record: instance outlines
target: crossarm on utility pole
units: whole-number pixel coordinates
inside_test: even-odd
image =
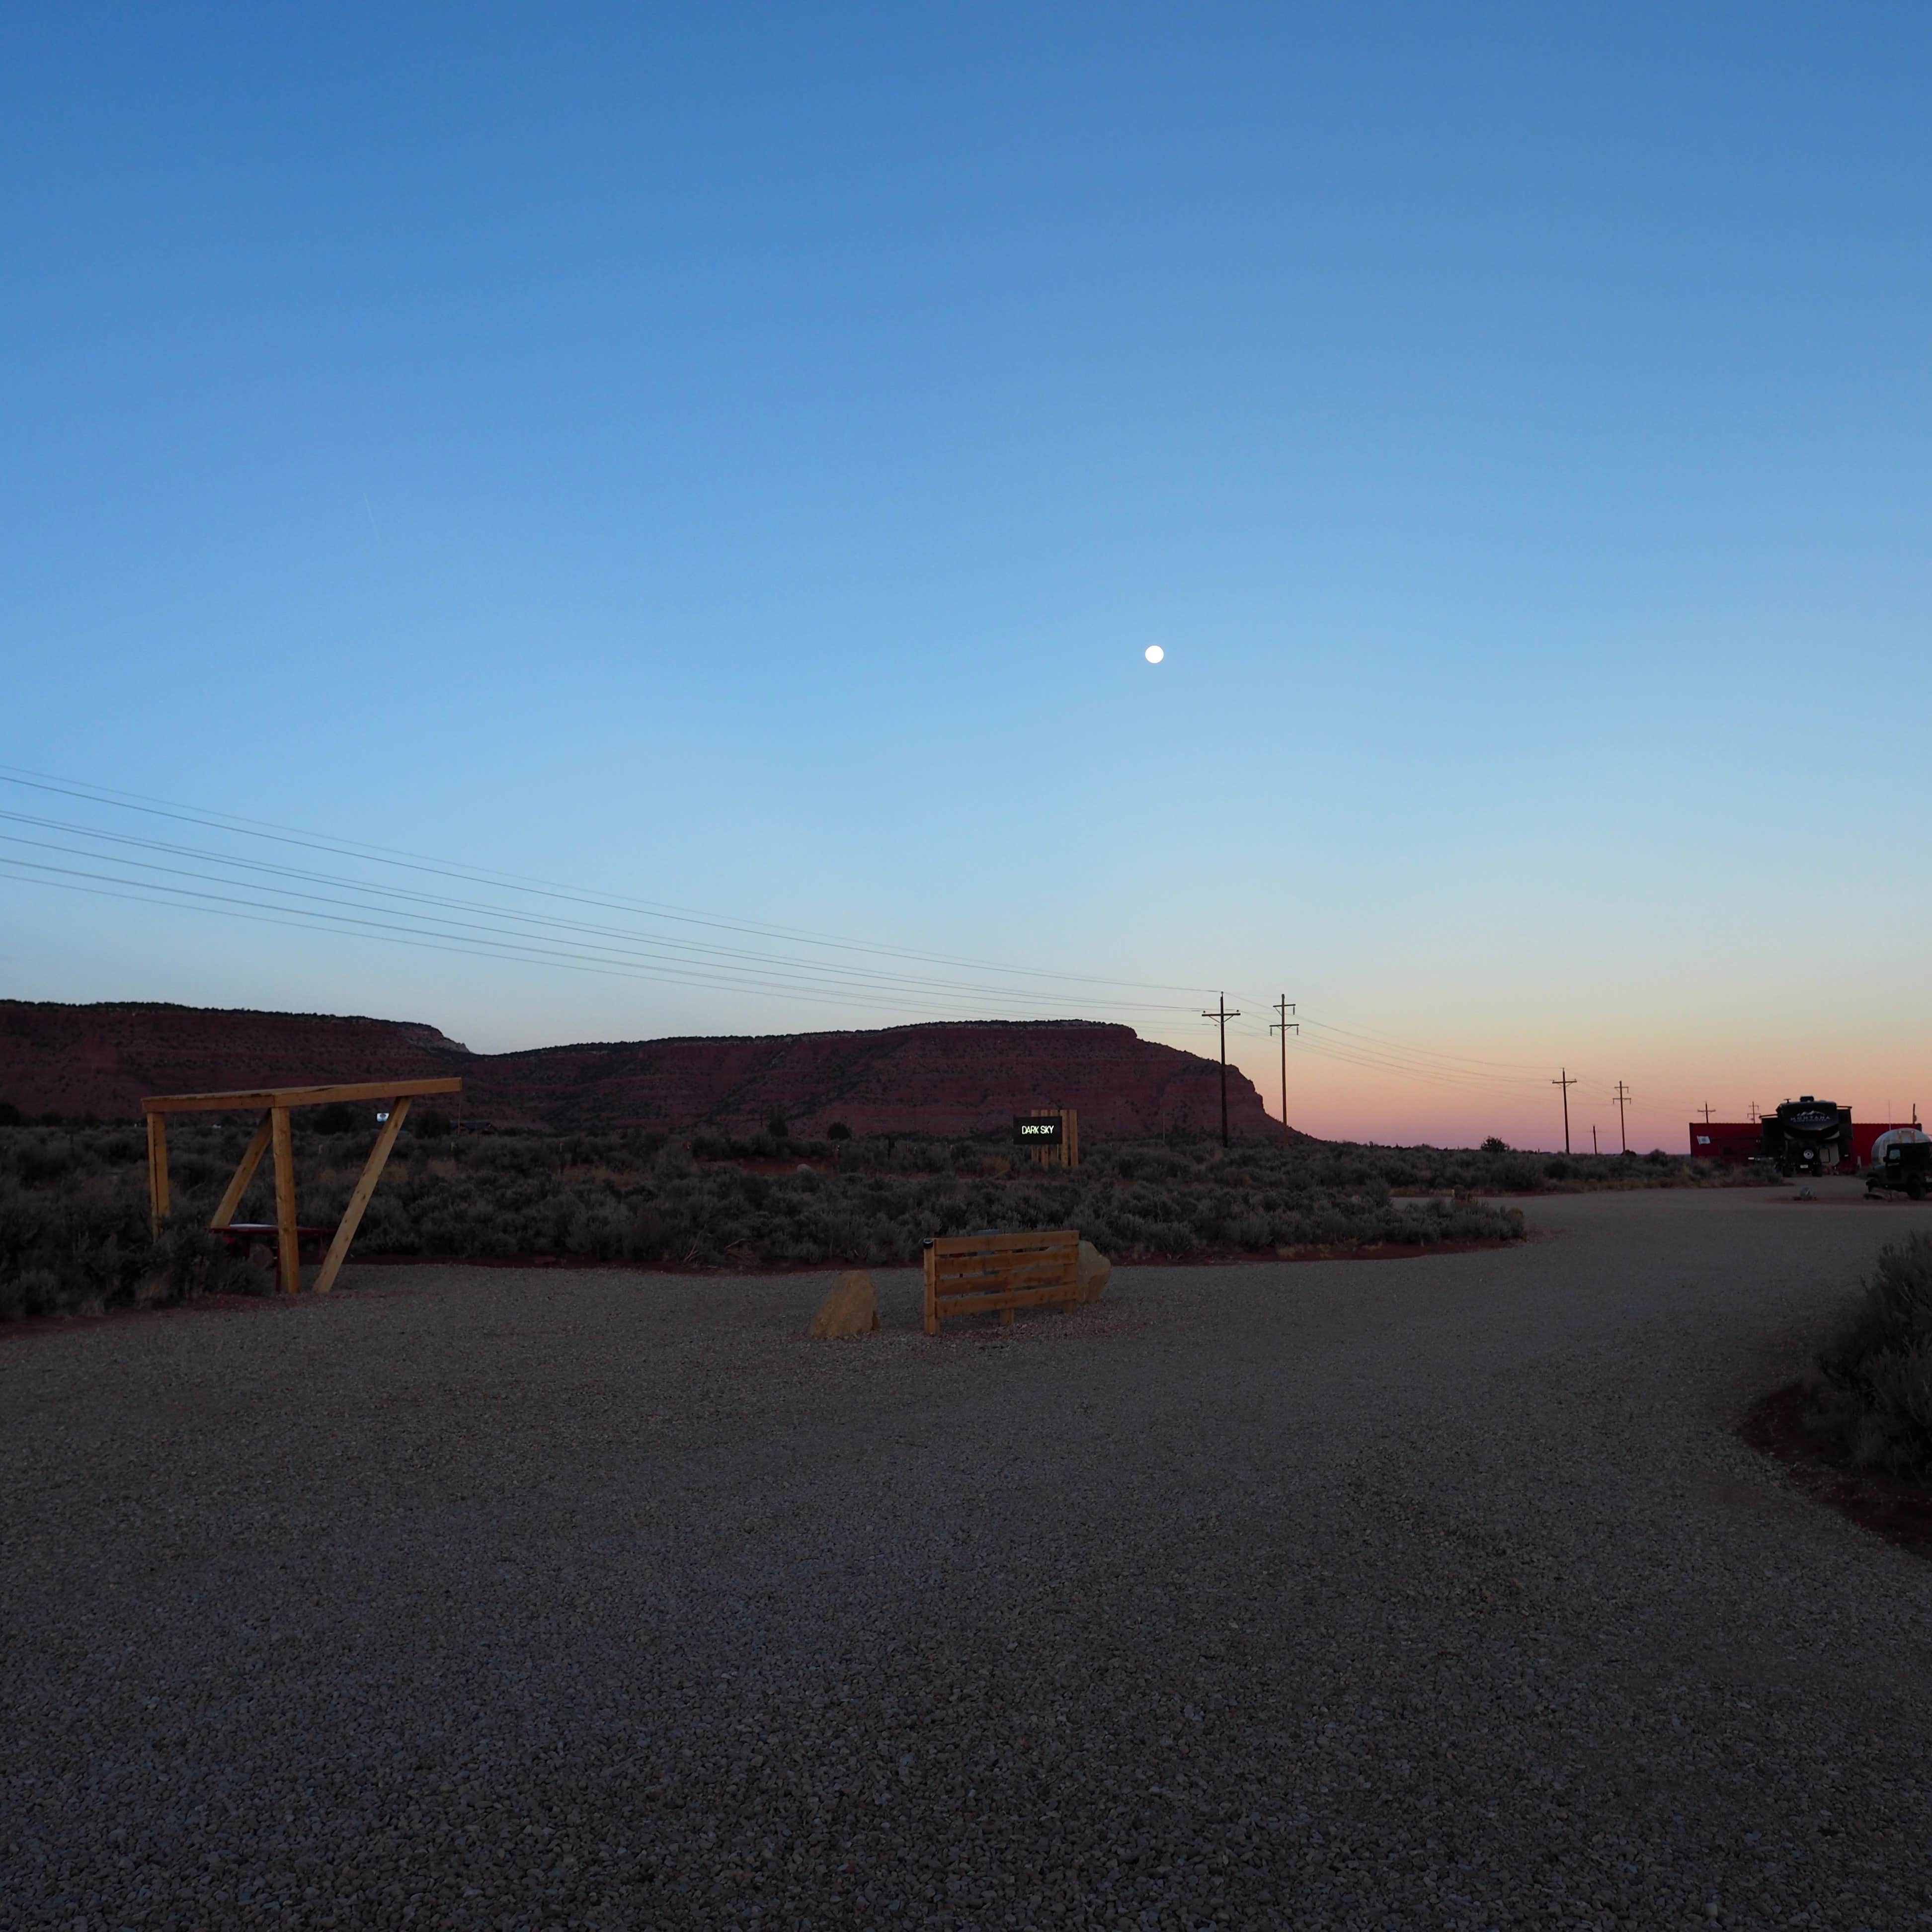
[[[1295,1004],[1286,1001],[1285,995],[1279,998],[1275,1006],[1279,1016],[1277,1022],[1270,1024],[1270,1030],[1280,1032],[1281,1045],[1282,1122],[1283,1144],[1287,1144],[1289,1137],[1287,1096],[1286,1036],[1291,1030],[1298,1035],[1300,1030],[1298,1022],[1289,1022],[1287,1016],[1297,1011]]]
[[[1568,1109],[1568,1093],[1569,1088],[1580,1083],[1577,1079],[1567,1075],[1567,1066],[1561,1070],[1560,1076],[1550,1083],[1558,1085],[1562,1090],[1564,1144],[1564,1152],[1567,1156],[1570,1152],[1570,1138]]]
[[[1228,1018],[1240,1017],[1240,1010],[1226,1008],[1224,993],[1218,996],[1217,1010],[1202,1012],[1203,1018],[1219,1019],[1220,1032],[1221,1136],[1224,1150],[1229,1146],[1229,1136],[1226,1041],[1226,1027]]]

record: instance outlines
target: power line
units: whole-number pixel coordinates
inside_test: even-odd
[[[720,991],[757,990],[756,987],[677,973],[602,967],[554,956],[535,957],[502,947],[409,937],[405,932],[350,932],[346,936],[370,938],[416,950],[524,964],[536,964],[603,976],[700,986]],[[308,933],[345,931],[343,925],[320,920],[297,908],[284,908],[290,917],[246,909],[244,902],[235,906],[197,903],[189,909],[216,916]],[[38,878],[28,882],[105,898],[149,906],[176,904],[177,901],[152,896],[171,889],[126,880],[131,890],[80,884],[61,878]],[[957,1006],[934,1006],[887,994],[868,1000],[868,1006],[937,1017],[956,1017]],[[857,996],[814,993],[788,986],[782,989],[787,998],[850,1010]],[[0,868],[18,862],[0,858]]]
[[[1324,1032],[1334,1033],[1352,1040],[1432,1060],[1496,1071],[1521,1077],[1540,1076],[1540,1068],[1531,1063],[1497,1060],[1474,1056],[1451,1054],[1355,1029],[1346,1028],[1316,1018],[1308,1022]]]
[[[200,867],[178,866],[0,831],[0,843],[121,868],[113,873],[54,866],[0,853],[0,864],[21,872],[136,887],[200,906],[210,901],[257,906],[373,936],[397,932],[464,941],[472,949],[505,952],[526,959],[626,965],[634,976],[744,988],[777,981],[790,990],[802,987],[929,996],[959,992],[985,1002],[1038,1006],[1046,995],[1036,990],[905,974],[676,939],[311,872],[148,842],[133,842],[201,859]],[[1172,1013],[1177,1008],[1153,1002],[1088,998],[1082,1004],[1136,1012]],[[296,878],[336,888],[323,893],[281,880]],[[100,834],[101,838],[126,841],[126,835]],[[211,894],[206,885],[232,889]]]
[[[259,821],[11,766],[0,766],[0,782],[148,817],[167,819],[229,834],[548,900],[834,951],[983,972],[1024,980],[1048,980],[1071,986],[1108,986],[1128,991],[1193,992],[1188,986],[1112,979],[886,946],[600,892],[526,875],[466,866],[417,854],[315,835],[268,821]],[[80,836],[130,843],[128,836],[93,828],[62,826]],[[214,862],[238,866],[260,862],[187,849]],[[396,890],[365,880],[356,882],[359,889],[387,893]],[[59,826],[60,821],[35,821],[23,814],[7,813],[15,821]]]
[[[1341,1046],[1305,1030],[1302,1036],[1304,1050],[1324,1058],[1366,1071],[1444,1086],[1459,1090],[1479,1090],[1499,1097],[1507,1096],[1526,1098],[1543,1084],[1540,1076],[1527,1079],[1471,1073]]]

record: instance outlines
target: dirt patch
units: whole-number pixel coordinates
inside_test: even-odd
[[[468,1268],[620,1272],[691,1277],[790,1276],[842,1273],[861,1265],[879,1271],[919,1268],[920,1262],[857,1263],[848,1260],[817,1263],[761,1262],[748,1258],[716,1263],[632,1260],[542,1255],[523,1257],[377,1254],[352,1257],[355,1267],[445,1266]],[[1421,1244],[1393,1243],[1331,1245],[1256,1251],[1210,1251],[1182,1256],[1152,1256],[1114,1260],[1115,1268],[1222,1267],[1284,1262],[1393,1260],[1519,1247],[1546,1237],[1538,1231],[1522,1236],[1491,1240],[1458,1240]]]
[[[467,1270],[604,1272],[695,1277],[802,1276],[842,1274],[854,1265],[849,1262],[770,1264],[747,1261],[712,1265],[552,1256],[496,1257],[373,1255],[354,1256],[352,1267],[402,1270],[419,1267],[460,1268]],[[10,1341],[92,1332],[170,1315],[234,1313],[314,1304],[318,1298],[306,1288],[300,1295],[209,1294],[147,1306],[117,1306],[94,1316],[64,1312],[0,1322],[0,1346]],[[1180,1258],[1157,1257],[1117,1262],[1116,1269],[1232,1267],[1256,1264],[1350,1261],[1394,1261],[1518,1247],[1547,1238],[1539,1230],[1524,1237],[1504,1240],[1316,1246],[1276,1251],[1214,1252]],[[880,1273],[919,1264],[875,1264]]]
[[[1838,1193],[1828,1196],[1807,1196],[1785,1193],[1774,1196],[1769,1204],[1848,1208],[1888,1208],[1924,1210],[1932,1207],[1932,1200],[1914,1202],[1904,1195],[1859,1196]]]
[[[193,1313],[230,1315],[315,1302],[313,1294],[284,1296],[278,1292],[260,1295],[208,1294],[143,1306],[120,1304],[97,1315],[68,1312],[29,1316],[0,1322],[0,1344],[50,1336],[93,1334],[131,1323],[151,1322],[158,1316]]]
[[[1841,1444],[1804,1426],[1808,1397],[1801,1385],[1793,1382],[1754,1402],[1736,1431],[1743,1442],[1782,1464],[1790,1481],[1804,1493],[1836,1509],[1861,1526],[1923,1557],[1932,1558],[1932,1486],[1877,1470],[1858,1468]]]
[[[1156,1256],[1115,1262],[1116,1268],[1156,1267],[1162,1268],[1348,1261],[1382,1261],[1458,1254],[1484,1250],[1517,1248],[1536,1236],[1525,1236],[1504,1239],[1448,1240],[1422,1244],[1392,1243],[1306,1246],[1264,1251],[1198,1253],[1180,1257]]]

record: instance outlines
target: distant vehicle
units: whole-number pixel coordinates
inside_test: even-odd
[[[1868,1198],[1886,1191],[1903,1192],[1914,1201],[1924,1198],[1932,1181],[1932,1138],[1917,1127],[1895,1127],[1880,1136],[1874,1144],[1867,1179]]]
[[[1852,1160],[1853,1137],[1851,1109],[1804,1095],[1796,1101],[1787,1100],[1762,1118],[1762,1158],[1784,1175],[1815,1175],[1832,1172]]]

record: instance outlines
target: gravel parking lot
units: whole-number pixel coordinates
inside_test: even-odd
[[[1096,1307],[923,1337],[911,1274],[880,1276],[885,1334],[839,1344],[802,1339],[826,1276],[696,1280],[608,1272],[353,1269],[333,1298],[94,1323],[0,1343],[0,1924],[10,1926],[1447,1926],[1932,1925],[1932,1568],[1796,1496],[1728,1430],[1750,1396],[1786,1378],[1882,1242],[1932,1215],[1825,1186],[1811,1203],[1754,1190],[1565,1197],[1529,1204],[1535,1239],[1517,1249],[1385,1262],[1123,1270]]]

